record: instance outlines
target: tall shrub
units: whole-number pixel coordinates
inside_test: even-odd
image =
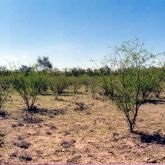
[[[103,76],[103,86],[106,91],[106,95],[108,95],[111,100],[115,102],[118,108],[123,112],[125,116],[131,132],[134,132],[134,129],[139,110],[140,107],[149,96],[149,95],[160,87],[159,78],[160,80],[160,75],[157,70],[151,67],[154,55],[145,49],[144,50],[143,45],[137,42],[133,42],[129,41],[130,42],[124,42],[119,48],[115,48],[115,54],[113,59],[107,59],[111,67],[111,71],[109,76]]]

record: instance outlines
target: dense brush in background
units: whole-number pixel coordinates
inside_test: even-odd
[[[7,96],[14,93],[9,91],[15,91],[21,96],[26,107],[27,112],[31,112],[35,107],[35,103],[38,96],[50,93],[54,95],[56,100],[61,94],[79,94],[79,93],[83,87],[83,92],[90,92],[93,98],[98,94],[106,96],[111,99],[124,114],[128,123],[130,131],[133,132],[138,114],[139,109],[142,104],[148,99],[150,99],[154,95],[159,98],[161,93],[165,90],[165,66],[159,66],[154,64],[153,61],[155,59],[155,55],[144,49],[143,44],[139,44],[138,41],[134,42],[128,41],[130,42],[124,42],[120,47],[116,47],[114,53],[111,57],[115,57],[112,59],[106,59],[106,66],[96,69],[87,68],[89,69],[76,68],[66,69],[63,72],[57,69],[53,69],[48,57],[38,58],[37,63],[32,67],[23,65],[18,69],[12,70],[14,71],[9,70],[5,67],[0,67],[0,111],[2,111],[2,107],[7,99]]]

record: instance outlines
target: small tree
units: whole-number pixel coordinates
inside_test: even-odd
[[[85,92],[88,92],[90,87],[90,81],[91,83],[90,78],[88,75],[84,75],[82,78],[82,80],[81,80],[85,90]]]
[[[96,98],[96,95],[99,90],[99,83],[97,78],[93,76],[94,77],[91,77],[89,82],[90,84],[90,89],[92,96],[92,98]]]
[[[113,102],[114,101],[119,109],[124,113],[131,132],[134,132],[134,128],[138,114],[139,108],[149,96],[149,95],[160,87],[160,83],[159,82],[160,76],[159,72],[155,69],[151,67],[154,55],[145,49],[143,48],[143,44],[139,44],[137,41],[133,42],[129,41],[130,42],[124,42],[119,48],[115,48],[115,58],[106,60],[106,61],[110,63],[111,71],[109,76],[103,76],[103,86],[106,92],[106,96],[107,94]]]
[[[86,74],[90,76],[93,76],[94,75],[94,71],[90,68],[87,68],[86,70]]]
[[[108,65],[104,65],[106,66],[99,68],[99,73],[106,75],[110,75],[109,74],[111,71],[110,67]]]
[[[49,57],[48,57],[42,56],[44,57],[38,57],[37,62],[37,66],[40,70],[47,71],[52,69],[53,68],[52,64],[49,60]]]
[[[21,67],[19,69],[20,72],[24,72],[27,73],[32,71],[34,69],[30,66],[25,65],[21,65]]]
[[[77,94],[79,90],[82,86],[82,78],[81,77],[77,77],[73,76],[69,78],[69,83],[73,90],[73,93],[76,94]]]
[[[77,77],[82,75],[85,74],[85,70],[81,68],[78,68],[74,67],[70,69],[70,73],[71,72],[73,76]]]
[[[10,73],[6,66],[0,66],[0,76],[6,76],[10,75]]]
[[[25,74],[26,76],[31,72],[33,71],[33,67],[24,65],[21,65],[21,66],[18,71]]]
[[[37,97],[40,93],[42,91],[43,85],[44,84],[46,83],[46,79],[42,76],[42,77],[37,73],[31,73],[27,76],[26,76],[23,74],[16,74],[14,77],[13,82],[13,86],[14,88],[19,94],[22,98],[27,107],[28,112],[32,111],[34,109],[34,105],[36,101]]]
[[[3,106],[9,94],[10,88],[10,82],[9,78],[1,77],[0,80],[0,117],[1,115],[4,116],[5,114],[2,108],[3,108]]]
[[[68,88],[68,84],[69,85],[67,80],[66,77],[62,76],[57,77],[49,78],[49,86],[51,90],[52,90],[56,100],[57,98],[58,100],[58,96],[62,94],[63,92],[64,94],[64,90]]]

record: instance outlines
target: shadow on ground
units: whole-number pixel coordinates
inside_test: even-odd
[[[39,108],[35,106],[34,108],[30,110],[30,113],[44,115],[53,115],[64,114],[65,112],[65,110],[63,109],[54,109],[50,110],[45,108]]]
[[[148,103],[151,104],[156,104],[154,105],[159,104],[165,104],[165,100],[157,99],[154,99],[150,100],[146,100],[145,99],[144,104]]]
[[[139,136],[142,143],[153,143],[158,144],[165,145],[165,136],[162,135],[158,133],[153,134],[143,133],[145,132],[140,132],[136,131],[135,134],[137,134]]]
[[[24,110],[24,114],[22,116],[23,120],[28,123],[39,123],[43,121],[38,115],[42,115],[47,116],[50,118],[53,118],[58,115],[64,115],[66,110],[64,109],[54,109],[50,110],[45,108],[39,108],[35,106],[27,112],[27,110]]]

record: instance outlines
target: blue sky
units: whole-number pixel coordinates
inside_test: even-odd
[[[131,39],[138,38],[145,43],[146,47],[160,53],[165,50],[164,43],[165,45],[165,0],[0,0],[0,65],[8,64],[12,62],[19,65],[24,64],[30,65],[33,64],[38,56],[49,56],[54,66],[60,68],[76,66],[86,67],[94,65],[90,61],[91,59],[100,60],[110,52],[109,48],[118,45],[123,41]]]

